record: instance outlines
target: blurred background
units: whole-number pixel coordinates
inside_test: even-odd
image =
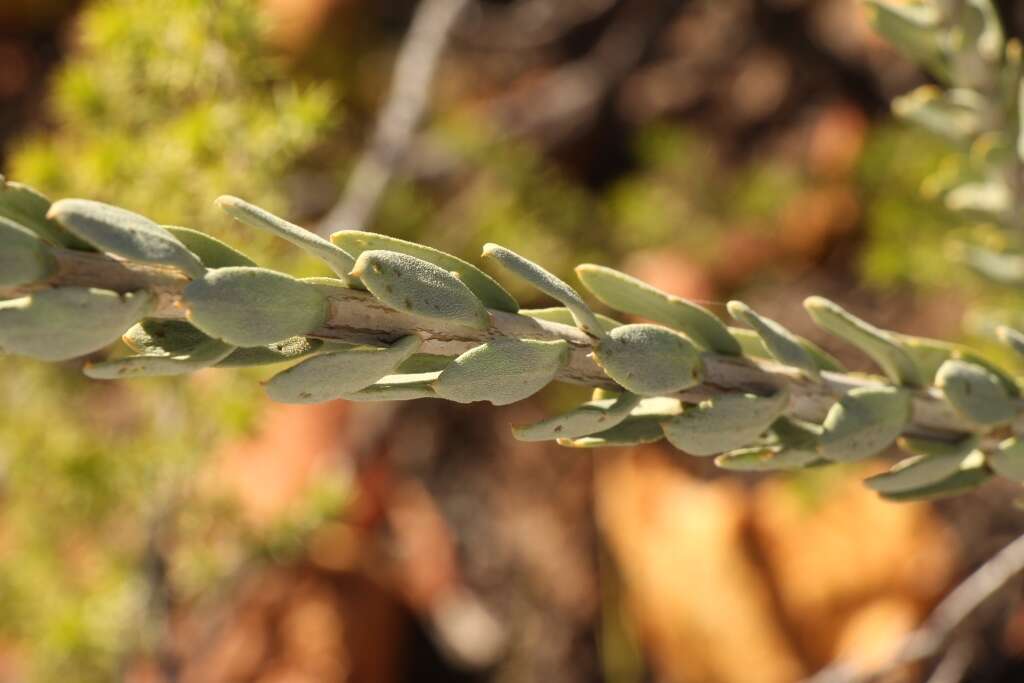
[[[573,405],[579,390],[553,386],[523,404],[502,408],[438,403],[273,405],[257,386],[271,370],[208,370],[189,377],[102,383],[80,376],[80,361],[55,366],[0,357],[0,682],[437,682],[790,683],[838,662],[857,672],[884,667],[906,636],[959,580],[1024,530],[1016,489],[1004,482],[937,504],[884,503],[859,483],[882,462],[760,477],[728,474],[659,446],[588,451],[514,442],[507,428]],[[810,293],[826,295],[883,327],[916,334],[968,340],[987,310],[1021,309],[1019,298],[950,266],[942,239],[962,223],[920,190],[953,152],[938,137],[893,121],[888,102],[927,78],[872,33],[856,0],[0,0],[0,170],[55,197],[79,196],[116,203],[165,223],[201,228],[239,247],[262,264],[309,276],[322,268],[285,244],[235,224],[212,205],[216,195],[236,194],[320,232],[354,226],[408,238],[475,260],[484,241],[503,243],[567,278],[582,260],[612,265],[724,314],[723,300],[737,296],[861,370],[868,360],[816,332],[799,304]],[[1016,580],[957,634],[964,661],[956,677],[930,678],[937,661],[885,677],[893,681],[1024,681],[1024,607]],[[1007,0],[1000,8],[1010,34],[1024,30],[1024,5]],[[532,291],[518,290],[521,302],[543,305]]]

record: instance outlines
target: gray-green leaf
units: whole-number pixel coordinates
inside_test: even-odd
[[[484,245],[482,257],[494,260],[507,270],[523,279],[540,291],[557,300],[570,311],[579,328],[594,337],[599,338],[604,336],[604,330],[599,320],[574,289],[542,267],[506,248],[496,244],[490,243]]]
[[[505,338],[488,342],[467,351],[456,358],[443,370],[434,386],[434,390],[439,397],[461,403],[488,401],[495,405],[505,405],[527,398],[551,382],[568,357],[569,347],[565,340],[551,341],[523,340]]]
[[[256,263],[243,254],[227,244],[205,233],[186,227],[166,225],[162,227],[174,236],[208,268],[213,268],[237,266],[244,266],[257,267]]]
[[[741,346],[742,352],[747,357],[773,360],[774,356],[769,352],[761,336],[754,331],[747,328],[729,327],[729,332]],[[801,346],[809,353],[819,371],[845,372],[845,369],[838,360],[815,344],[804,338],[797,335],[793,335]]]
[[[433,385],[440,373],[435,371],[424,373],[397,374],[385,376],[377,382],[357,392],[343,396],[344,400],[355,401],[397,401],[412,400],[424,398],[437,398],[433,390]]]
[[[915,490],[942,482],[960,470],[965,460],[978,447],[979,439],[974,435],[966,437],[955,443],[945,443],[943,452],[916,455],[901,461],[887,472],[870,477],[863,482],[870,488],[880,493],[889,494]]]
[[[951,359],[942,364],[936,375],[936,383],[956,412],[968,420],[980,425],[995,425],[1009,422],[1015,417],[1016,411],[1015,401],[998,376],[979,364],[957,359]]]
[[[518,301],[496,281],[477,267],[459,258],[436,249],[388,236],[362,231],[342,230],[331,235],[331,242],[342,248],[356,258],[364,251],[375,250],[382,250],[403,253],[434,264],[445,270],[455,274],[477,297],[487,308],[515,313],[519,307]]]
[[[900,343],[897,336],[874,326],[854,316],[832,301],[819,296],[812,296],[805,300],[804,305],[813,320],[821,328],[851,343],[872,358],[892,381],[906,386],[917,387],[924,385],[924,379],[914,359]]]
[[[1018,437],[1012,437],[1002,441],[995,450],[987,455],[988,465],[999,475],[1013,481],[1024,482],[1024,442]]]
[[[139,355],[117,358],[86,365],[82,371],[90,378],[108,380],[145,376],[169,376],[185,374],[212,366],[225,358],[234,351],[235,347],[215,339],[209,338],[187,353],[176,355]]]
[[[575,326],[576,322],[570,310],[564,307],[546,307],[548,308],[526,309],[519,309],[518,313],[524,316],[536,319],[563,324],[570,326]],[[606,332],[623,325],[623,323],[598,313],[594,313],[603,330]]]
[[[610,429],[625,420],[629,415],[630,411],[638,405],[640,399],[637,395],[626,392],[616,398],[591,401],[583,404],[564,414],[545,419],[530,425],[513,428],[513,434],[516,439],[523,441],[541,441],[561,438],[574,439]]]
[[[33,232],[5,218],[0,215],[0,286],[15,286],[44,280],[56,271],[56,261],[48,246]]]
[[[154,297],[147,291],[123,294],[102,289],[70,287],[37,291],[28,296],[0,301],[0,350],[48,361],[61,361],[91,353],[117,340],[125,330],[153,309]]]
[[[293,336],[308,334],[323,324],[327,313],[327,299],[315,288],[286,275],[265,269],[248,267],[228,267],[211,270],[189,284],[183,292],[183,301],[187,305],[189,321],[206,334],[236,346],[260,346],[280,341]]]
[[[775,321],[760,315],[743,302],[730,300],[727,305],[729,312],[734,318],[751,326],[759,335],[769,353],[780,363],[797,368],[812,378],[820,378],[818,362],[804,346],[798,337]]]
[[[911,417],[911,394],[905,390],[894,387],[860,387],[851,390],[830,408],[822,426],[823,430],[818,448],[825,458],[835,461],[850,461],[869,457],[882,451],[895,441]]]
[[[121,208],[95,201],[82,199],[63,199],[53,203],[47,215],[60,223],[68,231],[100,250],[128,259],[177,267],[193,278],[201,277],[206,270],[197,256],[190,251],[172,234],[148,218]]]
[[[307,230],[237,197],[224,195],[215,200],[218,206],[238,221],[254,227],[266,230],[284,239],[324,262],[344,281],[353,283],[349,275],[355,263],[353,256],[337,246]]]
[[[574,270],[585,287],[601,301],[616,310],[644,317],[684,333],[703,349],[726,355],[736,356],[741,354],[740,344],[731,335],[725,325],[714,315],[699,305],[661,291],[631,276],[607,267],[591,264],[582,264]]]
[[[264,385],[269,397],[274,401],[286,403],[316,403],[337,399],[366,388],[393,372],[405,360],[418,350],[422,343],[419,337],[410,335],[398,340],[390,346],[381,348],[361,347],[323,353],[304,360],[274,376]]]
[[[691,455],[702,456],[712,455],[737,449],[751,444],[772,425],[788,406],[789,396],[786,390],[782,389],[767,397],[751,394],[723,394],[704,401],[695,406],[687,406],[681,415],[663,424],[664,435],[673,446]]]
[[[34,189],[23,184],[6,180],[0,174],[0,215],[25,228],[53,245],[62,246],[73,249],[93,251],[92,247],[65,230],[58,224],[46,216],[51,204],[49,199]]]
[[[673,393],[699,384],[703,378],[703,362],[695,346],[685,337],[667,328],[648,324],[634,324],[617,327],[594,345],[594,358],[611,379],[629,391],[645,396]]]
[[[491,321],[482,303],[470,289],[454,275],[440,267],[416,257],[397,252],[370,250],[361,253],[351,274],[360,278],[368,290],[383,303],[397,310],[424,317],[448,321],[475,329],[486,329]]]
[[[633,409],[628,417],[612,428],[591,435],[576,439],[563,438],[557,440],[560,445],[579,448],[586,448],[628,446],[657,442],[663,438],[662,423],[682,413],[682,403],[676,399],[664,397],[644,399]]]

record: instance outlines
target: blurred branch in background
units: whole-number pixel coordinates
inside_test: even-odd
[[[453,26],[469,0],[421,0],[397,57],[388,98],[381,112],[371,141],[358,160],[348,181],[342,198],[321,220],[316,231],[323,236],[340,229],[362,229],[372,221],[377,205],[393,174],[405,155],[426,109],[438,64]]]
[[[951,670],[963,665],[961,661],[964,657],[970,662],[970,643],[965,641],[954,641],[954,636],[981,605],[998,593],[1015,577],[1024,571],[1024,536],[1019,536],[976,570],[957,586],[935,607],[922,626],[910,633],[899,647],[895,656],[881,667],[870,672],[855,672],[842,665],[831,666],[808,679],[804,683],[876,683],[885,680],[904,666],[943,655],[931,680],[946,681],[945,675],[938,671],[946,666]]]

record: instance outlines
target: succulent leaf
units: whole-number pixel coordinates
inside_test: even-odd
[[[244,266],[257,267],[256,263],[234,248],[210,235],[187,227],[165,225],[161,226],[175,237],[190,251],[197,256],[204,266],[208,268],[214,268],[236,266]]]
[[[90,200],[80,199],[61,199],[50,206],[47,216],[57,221],[69,232],[98,249],[123,258],[144,262],[172,266],[178,268],[193,278],[201,277],[206,270],[199,258],[185,247],[175,236],[150,219],[122,208]]]
[[[872,456],[884,450],[896,440],[911,417],[911,398],[909,393],[899,387],[860,387],[851,390],[832,406],[823,423],[823,429],[819,444],[819,451],[826,458],[833,461],[852,461]]]
[[[218,340],[209,338],[185,354],[175,355],[138,355],[122,357],[85,365],[83,369],[84,374],[92,379],[111,380],[131,377],[152,376],[169,376],[185,374],[213,366],[231,354],[237,348]]]
[[[515,438],[522,441],[540,441],[556,439],[574,439],[608,430],[625,420],[640,401],[640,397],[626,391],[617,397],[587,402],[564,414],[548,418],[527,426],[512,428]]]
[[[403,253],[424,260],[456,275],[477,297],[487,308],[514,313],[519,310],[519,304],[512,295],[490,276],[475,266],[459,258],[436,249],[388,236],[364,231],[342,230],[331,235],[330,241],[340,247],[357,259],[363,251],[379,250]]]
[[[396,401],[413,400],[423,398],[437,398],[432,387],[440,373],[436,372],[399,374],[385,376],[375,383],[359,391],[343,396],[344,400],[353,401]]]
[[[757,440],[782,414],[788,405],[789,393],[783,388],[770,396],[741,393],[720,395],[694,406],[687,406],[682,414],[664,423],[663,428],[667,440],[675,447],[691,455],[702,456],[714,455],[747,446]]]
[[[727,328],[715,315],[697,304],[661,291],[633,277],[610,268],[593,264],[581,264],[575,271],[586,288],[601,301],[615,310],[644,317],[684,333],[703,349],[725,355],[736,356],[741,355],[740,345]]]
[[[813,355],[804,347],[799,338],[774,320],[761,316],[742,301],[730,301],[727,305],[730,313],[734,318],[751,326],[761,338],[766,349],[780,363],[797,368],[812,378],[820,378],[819,365]]]
[[[434,386],[435,393],[442,398],[461,403],[488,401],[495,405],[505,405],[527,398],[551,382],[568,359],[569,345],[565,340],[551,341],[500,339],[485,343],[467,351],[456,358],[442,371]]]
[[[490,323],[488,313],[479,299],[462,281],[446,270],[419,258],[398,252],[372,250],[361,253],[351,274],[360,278],[368,290],[378,299],[393,309],[428,318],[448,321],[474,329],[486,329]]]
[[[979,451],[975,451],[961,463],[960,468],[953,474],[938,482],[911,489],[881,493],[882,497],[894,501],[922,501],[939,499],[962,494],[976,488],[992,477],[992,473],[985,467],[984,458]]]
[[[935,442],[943,445],[927,448],[933,452],[912,456],[901,461],[888,471],[868,478],[864,483],[870,488],[880,493],[891,494],[915,490],[940,483],[958,472],[969,455],[976,450],[980,439],[972,435],[953,443]],[[911,447],[923,441],[922,439],[909,439],[907,445]]]
[[[398,340],[390,346],[381,348],[359,347],[322,353],[304,360],[272,377],[265,385],[268,396],[273,400],[284,403],[317,403],[337,399],[364,389],[396,370],[399,365],[419,349],[422,343],[418,336],[410,335]]]
[[[183,299],[188,308],[188,320],[202,332],[236,346],[261,346],[312,332],[324,322],[327,312],[327,300],[316,288],[286,275],[261,268],[243,267],[227,267],[206,271],[204,275],[190,283],[184,290]]]
[[[263,209],[234,196],[224,195],[216,199],[216,204],[227,213],[237,220],[248,225],[271,232],[298,247],[327,264],[343,281],[351,283],[350,273],[355,263],[354,258],[344,250],[313,233],[301,227],[283,219]]]
[[[508,271],[520,277],[540,291],[557,300],[570,311],[578,327],[595,338],[601,338],[605,334],[601,323],[575,290],[567,284],[540,266],[508,249],[492,243],[484,244],[482,256],[495,261]]]
[[[35,292],[28,296],[0,301],[0,350],[42,360],[53,361],[67,360],[96,351],[117,340],[125,330],[151,311],[154,304],[153,297],[147,290],[123,294],[103,289],[71,287],[62,287]]]
[[[703,377],[703,362],[695,346],[684,336],[665,327],[647,324],[633,324],[615,328],[595,344],[593,354],[595,359],[610,378],[630,392],[645,396],[673,393],[699,384]]]
[[[945,362],[938,370],[935,381],[954,410],[967,420],[979,425],[995,425],[1009,422],[1015,417],[1016,407],[1013,398],[997,375],[979,364],[957,359],[952,359]]]
[[[874,360],[892,382],[906,386],[919,387],[925,383],[920,371],[913,358],[900,343],[897,336],[874,326],[854,316],[832,301],[819,296],[812,296],[805,299],[804,306],[816,324],[823,329],[847,341],[861,350]]]
[[[50,249],[36,234],[5,218],[0,215],[0,286],[16,286],[44,280],[54,273],[57,267],[56,260]]]
[[[658,397],[644,399],[631,411],[628,417],[612,428],[587,436],[575,439],[565,438],[557,439],[560,445],[579,448],[590,448],[638,445],[657,442],[663,438],[662,423],[682,413],[682,403],[675,399]]]
[[[57,223],[47,216],[51,203],[49,199],[34,189],[21,183],[8,181],[0,174],[0,216],[8,219],[33,233],[50,244],[80,250],[93,251],[91,246],[65,230]]]
[[[521,309],[518,311],[519,315],[541,320],[563,324],[571,326],[575,326],[576,322],[570,310],[564,307],[546,307],[548,308],[528,309]],[[623,323],[598,313],[594,313],[603,330],[607,332],[624,324]]]
[[[737,340],[741,347],[743,356],[768,360],[775,360],[774,356],[769,352],[761,336],[753,330],[735,327],[728,327],[730,334]],[[813,360],[818,370],[834,372],[845,372],[845,369],[837,359],[812,342],[797,335],[793,335],[801,346],[806,350]]]
[[[1010,480],[1018,482],[1024,482],[1024,441],[1019,437],[1011,437],[999,443],[998,447],[987,455],[987,462],[989,466],[996,474]]]

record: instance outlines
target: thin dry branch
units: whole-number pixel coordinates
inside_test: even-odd
[[[944,598],[920,627],[908,635],[893,658],[877,669],[866,672],[854,672],[844,666],[829,666],[803,683],[873,683],[881,680],[906,665],[935,657],[943,652],[959,629],[980,606],[997,593],[1012,579],[1024,570],[1024,534],[1001,550],[970,575]]]
[[[391,88],[385,105],[378,119],[373,138],[358,161],[348,181],[343,197],[320,221],[316,232],[325,235],[342,228],[354,229],[363,227],[372,219],[381,196],[410,144],[426,108],[439,61],[452,27],[467,4],[469,0],[421,0],[397,58]]]
[[[393,310],[365,291],[329,286],[323,288],[331,305],[325,325],[310,336],[360,343],[384,344],[409,334],[418,334],[423,340],[422,352],[452,356],[462,353],[490,339],[509,338],[549,340],[564,339],[571,345],[570,360],[556,378],[561,381],[597,387],[616,387],[591,356],[592,339],[574,327],[490,309],[491,326],[485,330],[474,330],[443,320],[424,318]],[[708,354],[704,355],[705,383],[678,395],[691,403],[724,392],[751,391],[763,393],[771,388],[786,387],[792,396],[788,413],[798,418],[820,422],[834,403],[852,388],[877,384],[868,377],[822,372],[822,382],[811,380],[794,369],[773,363]],[[58,272],[44,283],[0,293],[0,297],[16,296],[32,290],[54,286],[93,286],[122,292],[144,289],[155,291],[159,302],[154,317],[182,319],[186,314],[179,298],[189,279],[175,269],[115,260],[105,255],[57,249]],[[971,425],[955,414],[935,389],[927,388],[914,392],[913,420],[904,431],[909,434],[954,438],[955,433],[975,431]],[[1019,401],[1018,410],[1024,410],[1024,401]]]

